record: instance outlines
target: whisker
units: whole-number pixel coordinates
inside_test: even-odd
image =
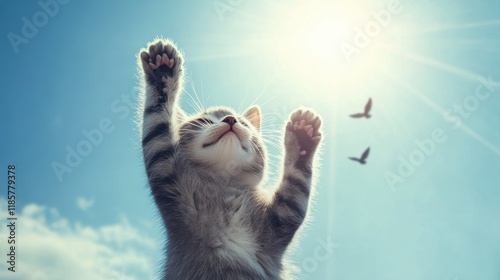
[[[202,100],[201,104],[202,103],[201,105],[204,107],[202,108],[206,108],[205,96],[204,94],[203,79],[200,80],[201,86],[201,92]]]
[[[277,133],[281,133],[282,129],[280,125],[280,128],[276,128],[276,126],[274,125],[267,125],[262,127],[261,128],[261,133],[265,134],[266,133],[272,132]]]
[[[191,99],[193,103],[194,101],[194,106],[190,102],[190,104],[193,108],[196,111],[201,112],[199,111],[204,111],[200,104],[198,104],[196,100],[194,98],[187,90],[183,90],[184,93],[187,94]],[[189,102],[188,100],[187,102]]]
[[[265,142],[265,144],[273,147],[278,149],[282,149],[282,146],[277,144],[278,143],[272,142]]]
[[[267,137],[264,138],[275,138],[280,139],[282,138],[281,131],[270,131],[266,132],[263,132],[262,135]]]
[[[263,94],[265,91],[268,85],[268,81],[266,78],[266,82],[264,84],[263,88],[260,93],[257,97],[251,104],[251,105],[256,104],[256,103]],[[261,104],[262,107],[264,105],[268,102]]]
[[[242,107],[245,102],[246,98],[247,98],[248,90],[249,90],[247,86],[247,88],[243,99],[240,99],[240,103],[238,107],[238,112],[242,112]]]
[[[192,89],[194,93],[196,98],[197,98],[198,102],[199,105],[200,103],[201,110],[199,111],[205,111],[202,103],[201,100],[200,100],[195,88],[194,82],[191,82]]]

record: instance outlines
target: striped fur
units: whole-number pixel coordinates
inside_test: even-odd
[[[266,153],[260,134],[261,113],[259,107],[252,107],[242,114],[238,114],[229,108],[221,107],[212,108],[189,117],[178,107],[178,96],[182,92],[183,74],[183,58],[173,43],[166,40],[156,40],[140,52],[140,62],[144,78],[144,97],[142,125],[142,141],[144,162],[151,191],[167,230],[166,263],[163,270],[163,279],[251,280],[293,279],[284,264],[283,255],[306,216],[314,167],[313,160],[321,135],[318,131],[321,121],[311,110],[296,110],[285,129],[285,152],[282,180],[272,197],[266,196],[260,186],[265,171]]]

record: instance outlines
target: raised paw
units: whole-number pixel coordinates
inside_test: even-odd
[[[312,154],[316,149],[321,139],[321,134],[319,131],[321,124],[321,119],[310,110],[304,109],[300,109],[291,114],[290,120],[287,125],[287,131],[292,134],[296,136],[297,143],[299,147],[299,155],[303,156]],[[286,143],[289,145],[293,143]]]
[[[173,81],[176,85],[179,78],[180,80],[183,65],[182,56],[173,43],[168,41],[159,39],[149,45],[148,50],[143,50],[140,55],[143,70],[145,73],[147,82],[153,85],[155,85],[161,88],[167,87]]]

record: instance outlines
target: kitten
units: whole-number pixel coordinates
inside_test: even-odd
[[[266,151],[260,135],[261,123],[261,113],[259,107],[253,106],[240,115],[231,109],[223,107],[210,108],[193,116],[187,116],[178,105],[179,96],[182,91],[184,70],[182,55],[171,41],[158,39],[142,50],[139,57],[144,77],[144,97],[142,125],[142,143],[144,160],[151,191],[167,230],[166,261],[162,278],[186,280],[197,279],[218,280],[291,279],[284,263],[283,256],[294,235],[303,222],[307,211],[313,173],[313,158],[321,138],[320,128],[321,120],[310,110],[295,110],[286,126],[284,138],[285,153],[282,180],[271,198],[266,196],[260,186],[266,166]]]

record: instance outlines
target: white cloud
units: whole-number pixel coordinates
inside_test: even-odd
[[[94,199],[87,199],[83,197],[78,197],[76,201],[77,205],[77,207],[83,211],[85,211],[87,210],[94,205]]]
[[[22,279],[56,280],[61,279],[72,279],[76,280],[101,279],[155,279],[158,261],[152,260],[151,253],[157,245],[154,240],[132,226],[126,217],[122,217],[118,223],[97,227],[86,226],[76,222],[71,222],[61,216],[56,208],[49,208],[35,204],[28,204],[18,214],[16,244],[17,251],[16,270],[15,274],[5,269],[0,269],[0,279]],[[7,230],[1,229],[0,243],[6,242]],[[6,218],[5,211],[0,211],[0,219],[5,222]],[[5,197],[0,197],[0,205],[6,205]]]

